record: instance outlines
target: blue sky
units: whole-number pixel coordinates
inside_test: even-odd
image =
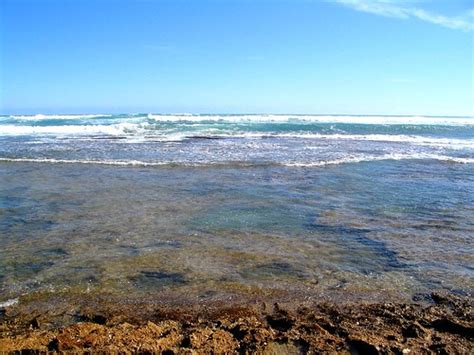
[[[474,115],[473,61],[474,7],[469,0],[158,0],[0,0],[0,113],[148,112],[268,113],[430,114],[435,115]]]

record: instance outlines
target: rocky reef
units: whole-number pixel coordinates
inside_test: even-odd
[[[0,351],[5,353],[88,352],[154,353],[173,354],[211,353],[242,354],[307,354],[320,353],[373,354],[417,354],[422,353],[445,354],[471,354],[474,350],[474,317],[471,298],[448,294],[433,293],[416,296],[413,303],[357,303],[337,304],[326,302],[307,304],[262,302],[244,305],[169,306],[148,304],[124,303],[98,304],[77,309],[64,307],[59,309],[32,310],[20,305],[11,305],[0,312]]]

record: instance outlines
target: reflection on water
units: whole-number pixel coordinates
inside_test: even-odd
[[[473,289],[474,181],[474,166],[431,161],[382,161],[315,168],[261,167],[125,167],[70,164],[0,163],[0,302],[33,292],[106,292],[119,295],[159,294],[163,291],[178,297],[217,299],[230,294],[267,294],[271,292],[291,292],[302,295],[340,294],[347,298],[410,297],[416,293],[436,289],[445,289],[469,294]]]

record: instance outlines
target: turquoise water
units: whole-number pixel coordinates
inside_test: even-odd
[[[0,116],[0,302],[39,292],[106,292],[124,296],[146,294],[185,298],[189,300],[216,299],[246,295],[258,296],[292,294],[320,297],[338,294],[349,299],[410,298],[418,293],[441,289],[469,295],[473,291],[474,180],[474,126],[472,118],[454,117],[279,116],[263,115],[136,115]]]

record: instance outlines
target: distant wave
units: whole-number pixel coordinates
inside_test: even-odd
[[[111,135],[124,134],[127,129],[130,130],[136,131],[137,125],[130,123],[122,123],[124,124],[110,125],[68,125],[48,126],[4,125],[0,125],[0,135],[28,135],[43,134],[70,135],[93,134],[106,134]]]
[[[159,122],[177,122],[181,121],[192,122],[202,122],[206,121],[215,122],[244,123],[277,123],[300,122],[327,123],[367,124],[386,125],[474,125],[474,117],[408,116],[335,115],[268,114],[244,114],[240,115],[224,114],[156,114],[152,113],[146,114],[133,113],[129,114],[98,114],[46,114],[24,115],[1,115],[0,119],[10,119],[22,121],[34,121],[62,119],[75,120],[101,118],[120,118],[125,119],[138,117]]]
[[[262,162],[240,161],[222,161],[208,162],[174,161],[166,161],[150,162],[135,160],[96,160],[40,158],[0,158],[0,162],[17,162],[40,163],[65,164],[91,164],[104,165],[127,166],[140,166],[147,167],[172,165],[183,166],[214,166],[237,165],[242,166],[281,165],[289,167],[314,167],[375,161],[392,160],[434,160],[462,164],[474,164],[474,158],[465,158],[434,154],[415,153],[413,154],[387,154],[378,156],[370,155],[351,156],[337,159],[316,161],[312,162],[274,162],[270,161]]]
[[[52,115],[38,114],[33,115],[18,115],[2,116],[5,118],[11,118],[21,120],[28,120],[35,121],[42,120],[65,119],[86,119],[104,117],[112,117],[112,114],[56,114]]]
[[[157,121],[189,121],[196,122],[207,121],[240,122],[277,123],[285,123],[297,121],[305,122],[328,123],[372,124],[395,125],[474,125],[474,117],[442,117],[420,116],[362,116],[340,115],[240,115],[202,115],[180,114],[170,115],[152,114],[148,114],[148,118]]]

